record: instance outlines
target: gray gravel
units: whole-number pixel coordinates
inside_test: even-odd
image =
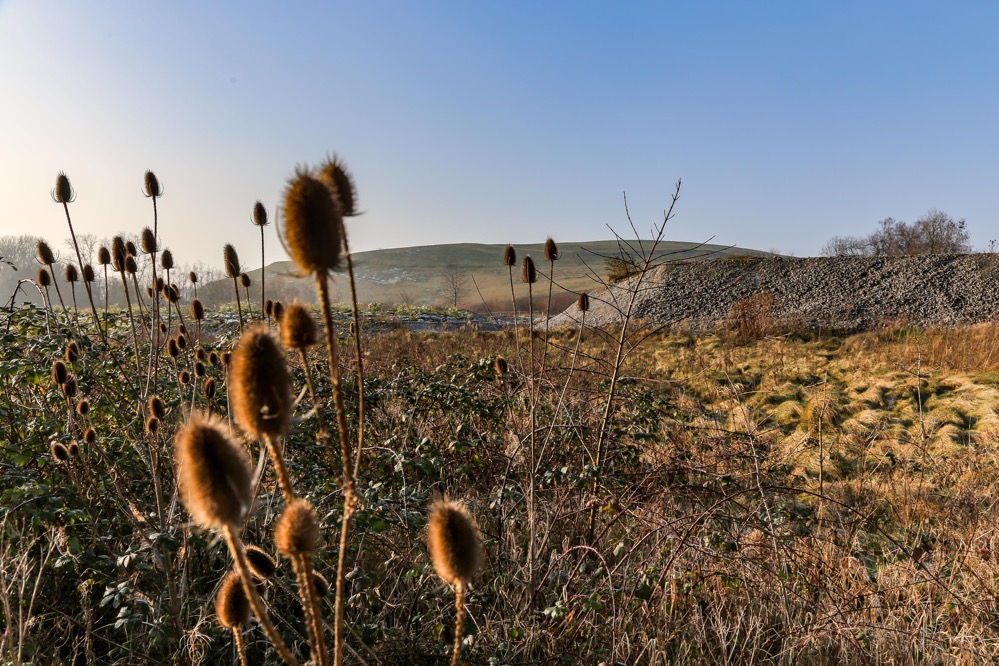
[[[867,330],[893,322],[921,326],[953,326],[995,321],[999,316],[999,255],[977,254],[973,255],[933,255],[894,257],[723,259],[701,262],[667,264],[653,271],[635,303],[635,314],[658,324],[685,325],[697,329],[710,329],[729,319],[733,303],[758,293],[773,294],[772,316],[778,322],[811,328],[829,328],[846,331]],[[618,309],[611,304],[626,305],[631,282],[626,281],[601,294],[591,293],[591,308],[586,317],[587,324],[600,325],[620,321]],[[574,305],[555,320],[560,325],[570,325],[579,316]]]

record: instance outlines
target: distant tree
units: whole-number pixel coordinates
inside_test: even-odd
[[[923,254],[958,254],[971,252],[970,236],[964,219],[956,220],[943,212],[933,209],[911,224],[888,217],[880,221],[878,229],[866,237],[834,237],[822,248],[825,256],[899,256]]]
[[[469,292],[467,271],[462,267],[455,263],[449,263],[443,267],[441,277],[442,283],[439,292],[445,303],[451,307],[457,308],[462,300],[467,296]]]

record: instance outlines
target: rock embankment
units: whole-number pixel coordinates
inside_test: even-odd
[[[775,258],[739,258],[663,265],[651,272],[635,303],[635,314],[658,324],[683,325],[698,329],[710,329],[732,318],[733,306],[754,296],[768,303],[767,317],[780,324],[847,331],[867,330],[896,322],[919,326],[947,326],[975,324],[999,319],[999,255],[977,254],[973,255],[931,255],[900,257]],[[620,321],[619,307],[626,304],[630,282],[625,281],[600,294],[593,292],[587,322],[598,325]],[[558,317],[558,323],[569,324],[579,316],[574,306]]]

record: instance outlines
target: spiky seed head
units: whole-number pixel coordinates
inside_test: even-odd
[[[476,572],[481,564],[482,548],[475,523],[466,508],[459,503],[448,500],[441,500],[434,503],[431,509],[428,524],[428,546],[435,570],[442,579],[453,585],[466,584]]]
[[[196,320],[203,320],[205,315],[203,303],[198,299],[194,299],[191,303],[191,309],[192,317]]]
[[[279,301],[275,301],[273,305],[272,314],[274,319],[279,323],[281,323],[283,318],[284,312],[284,308],[283,304]]]
[[[503,356],[497,356],[494,362],[494,368],[497,378],[502,378],[507,374],[508,370],[508,364],[506,360]]]
[[[219,622],[225,629],[238,630],[248,625],[251,619],[251,606],[242,583],[241,577],[236,572],[232,571],[227,574],[217,595],[215,607]]]
[[[90,408],[90,404],[88,400],[84,398],[78,401],[76,409],[77,413],[81,416],[88,416]]]
[[[154,283],[153,289],[158,292],[162,291],[165,284],[163,277],[157,277]]]
[[[162,196],[163,190],[155,174],[151,170],[147,170],[144,179],[144,183],[145,195],[148,197],[154,198]]]
[[[111,263],[111,254],[107,247],[101,246],[98,251],[98,261],[99,265],[107,265]]]
[[[268,222],[266,209],[260,201],[257,201],[253,208],[252,220],[254,225],[261,227],[266,226]]]
[[[146,254],[151,254],[157,251],[157,245],[155,236],[153,230],[146,226],[141,233],[141,246]]]
[[[342,244],[341,232],[343,227],[340,211],[329,190],[324,184],[300,169],[290,181],[285,192],[284,241],[291,258],[302,272],[309,274],[326,272],[340,268]]]
[[[53,382],[60,385],[65,383],[68,379],[68,371],[64,362],[60,360],[56,360],[52,363],[51,374]]]
[[[186,326],[185,324],[181,324],[178,326],[178,330],[181,335],[187,336],[187,331]]]
[[[178,348],[181,350],[185,350],[187,346],[187,337],[184,335],[179,333],[176,337],[177,341]]]
[[[205,365],[199,361],[195,363],[195,375],[200,378],[205,376],[206,372]]]
[[[203,388],[204,396],[209,400],[213,399],[216,393],[216,380],[213,378],[208,378],[205,382]]]
[[[57,203],[70,203],[74,200],[75,196],[73,189],[68,178],[64,172],[60,172],[57,177],[56,185],[53,192],[53,197]]]
[[[545,241],[544,254],[547,261],[552,262],[556,261],[559,257],[559,254],[557,246],[554,240],[550,237]]]
[[[213,366],[218,366],[220,363],[220,357],[216,351],[211,351],[208,356],[209,363]]]
[[[195,350],[195,358],[196,360],[204,362],[207,356],[206,352],[203,347],[199,346]]]
[[[134,257],[138,254],[137,248],[134,242],[130,240],[125,242],[125,246],[127,254]]]
[[[50,452],[54,459],[59,463],[65,463],[70,459],[70,455],[66,446],[61,443],[53,440],[50,444]]]
[[[170,338],[167,342],[167,349],[168,355],[172,358],[178,358],[180,351],[179,347],[175,338]]]
[[[53,252],[49,245],[44,241],[38,241],[36,248],[39,262],[44,265],[49,266],[55,263],[56,260]]]
[[[160,323],[159,328],[161,334],[166,334],[168,329],[165,323]]]
[[[312,582],[315,593],[318,598],[325,598],[330,593],[330,582],[321,574],[314,571],[312,574]]]
[[[161,258],[161,266],[166,270],[172,270],[174,267],[174,259],[172,253],[169,249],[164,249]]]
[[[125,268],[126,272],[133,275],[137,273],[137,264],[134,256],[130,254],[125,258]]]
[[[41,287],[45,288],[51,286],[51,276],[46,268],[43,267],[38,269],[37,276],[37,282]]]
[[[64,280],[69,283],[76,283],[79,279],[79,274],[77,269],[75,265],[71,264],[67,264],[64,269]]]
[[[76,440],[72,440],[67,447],[68,452],[71,457],[76,457],[80,452],[80,446]]]
[[[86,264],[83,268],[82,273],[83,281],[86,283],[91,283],[95,281],[95,272],[91,264]]]
[[[115,236],[112,241],[111,255],[112,259],[112,265],[115,271],[121,272],[124,268],[125,261],[128,254],[124,239],[120,236]]]
[[[64,354],[64,357],[68,363],[72,364],[76,362],[79,356],[79,347],[75,340],[71,340],[67,343]]]
[[[198,280],[198,276],[195,272],[191,271],[190,273],[189,271],[188,277],[189,281],[193,284],[197,284]]]
[[[268,553],[258,546],[252,545],[246,547],[245,553],[250,572],[254,577],[260,580],[267,580],[273,577],[277,570],[277,565],[275,561]]]
[[[77,382],[74,377],[70,377],[61,385],[64,395],[69,399],[73,399],[77,392]]]
[[[311,504],[306,499],[298,498],[286,506],[275,528],[275,544],[279,553],[284,556],[290,558],[297,555],[310,555],[315,551],[319,535],[319,523],[318,518]]]
[[[589,298],[588,293],[584,292],[579,294],[577,303],[578,309],[582,312],[588,311],[589,307]]]
[[[232,354],[230,351],[224,351],[221,356],[222,364],[227,368],[229,368],[231,360]]]
[[[152,299],[154,292],[152,287],[148,287],[147,286],[146,291],[148,297]]]
[[[154,416],[160,419],[165,418],[166,411],[165,410],[165,405],[162,399],[158,396],[154,395],[149,398],[148,404],[149,412]]]
[[[226,427],[216,420],[196,414],[178,433],[175,439],[175,453],[180,491],[186,507],[197,522],[206,527],[218,527],[239,524],[252,501],[251,473],[249,460],[244,450],[229,437]]]
[[[97,433],[95,429],[91,427],[86,430],[84,434],[84,442],[89,445],[96,444],[97,440]]]
[[[273,336],[264,328],[260,326],[247,330],[240,338],[232,354],[229,383],[233,414],[241,429],[250,437],[279,436],[286,433],[292,402],[289,373],[283,352]]]
[[[156,434],[159,429],[160,421],[156,416],[151,416],[146,420],[145,427],[146,431],[150,434]]]
[[[281,335],[283,344],[287,348],[302,351],[315,344],[318,340],[318,329],[314,319],[305,306],[301,303],[296,301],[291,304],[284,313],[282,320]]]
[[[185,385],[189,384],[191,380],[189,371],[183,369],[178,376],[178,380],[181,385]]]
[[[177,286],[173,284],[167,286],[167,298],[172,305],[180,301],[180,292]]]
[[[240,272],[238,255],[234,247],[230,244],[225,244],[223,251],[223,255],[225,270],[228,277],[233,278],[238,276]]]
[[[273,300],[267,299],[264,305],[264,312],[267,317],[271,317],[273,312]]]
[[[239,278],[240,285],[245,289],[251,287],[251,280],[249,276],[245,273],[240,273]]]
[[[516,265],[517,258],[516,257],[516,252],[513,246],[508,244],[504,251],[504,265],[512,267]]]
[[[357,216],[356,193],[356,187],[353,178],[342,159],[333,154],[320,168],[319,175],[320,179],[328,188],[338,208],[340,215],[344,217]]]
[[[537,281],[537,273],[535,265],[532,258],[529,256],[525,256],[523,261],[522,270],[522,281],[531,285]]]

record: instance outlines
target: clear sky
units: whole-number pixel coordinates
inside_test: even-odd
[[[272,211],[295,164],[316,162],[335,150],[355,172],[363,216],[349,223],[354,250],[447,242],[539,243],[549,234],[562,241],[607,239],[606,223],[624,230],[623,191],[642,230],[658,220],[678,177],[685,183],[669,236],[814,255],[831,235],[866,234],[884,217],[913,221],[932,207],[966,220],[977,248],[999,235],[999,2],[417,2],[192,2],[0,0],[0,234],[33,233],[57,242],[67,236],[64,217],[48,196],[59,170],[67,172],[79,196],[71,208],[78,231],[105,236],[151,224],[151,205],[141,195],[143,172],[153,168],[166,189],[161,204],[161,238],[181,262],[221,262],[221,245],[233,241],[251,267],[258,237],[248,219],[257,198]]]

